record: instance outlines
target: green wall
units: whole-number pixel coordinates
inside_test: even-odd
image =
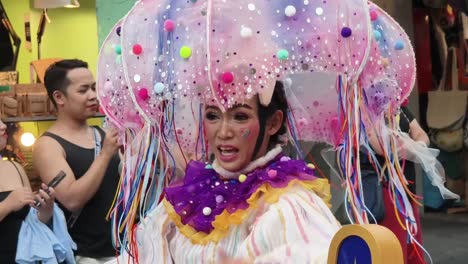
[[[71,9],[64,8],[56,9],[51,9],[47,12],[52,22],[48,24],[45,32],[41,49],[43,58],[51,57],[70,58],[78,58],[88,62],[91,70],[95,73],[97,63],[98,45],[97,24],[95,4],[95,0],[80,0],[81,8]]]
[[[48,10],[48,15],[51,21],[46,27],[41,46],[41,58],[51,58],[55,57],[64,58],[78,58],[88,62],[91,70],[95,73],[96,71],[98,48],[97,20],[96,15],[96,0],[80,0],[80,8],[73,9],[61,8]],[[36,34],[39,21],[42,10],[30,8],[30,0],[2,0],[4,6],[15,30],[22,39],[22,44],[17,69],[20,74],[20,83],[29,83],[30,78],[29,69],[29,63],[37,58],[37,45]],[[24,17],[25,13],[30,13],[31,19],[32,53],[26,49],[25,40]]]
[[[134,4],[136,0],[121,0],[117,1],[113,0],[96,0],[97,17],[98,21],[98,25],[99,47],[107,36],[114,25],[123,17],[124,17]]]

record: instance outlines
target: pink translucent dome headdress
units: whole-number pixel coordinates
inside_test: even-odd
[[[414,84],[415,69],[414,54],[407,36],[398,24],[378,7],[361,0],[336,1],[156,1],[138,1],[125,18],[121,30],[121,43],[114,45],[114,52],[122,55],[106,56],[110,61],[100,60],[100,67],[110,72],[123,68],[130,94],[137,106],[128,112],[133,115],[137,109],[156,123],[160,123],[161,111],[161,102],[175,102],[175,115],[186,116],[183,120],[176,117],[176,129],[187,148],[195,146],[192,141],[199,129],[193,126],[194,118],[186,118],[198,110],[188,107],[196,99],[202,102],[216,102],[226,109],[258,93],[262,103],[267,104],[276,80],[284,81],[299,138],[310,141],[323,141],[335,145],[339,142],[336,133],[338,122],[337,102],[339,93],[334,80],[340,74],[345,76],[349,83],[360,81],[367,95],[369,106],[374,114],[379,115],[390,103],[396,109],[409,94]],[[120,66],[118,56],[122,56]]]
[[[137,3],[124,19],[121,44],[122,64],[130,90],[135,95],[137,106],[156,123],[160,123],[161,102],[174,103],[174,122],[179,144],[189,152],[193,150],[196,141],[200,136],[200,128],[193,125],[199,121],[198,107],[191,107],[195,101],[217,103],[224,109],[258,94],[263,104],[268,104],[275,82],[287,79],[287,94],[291,96],[290,106],[296,123],[299,139],[335,143],[334,128],[337,92],[333,85],[338,74],[346,75],[348,80],[356,82],[367,61],[372,37],[368,5],[364,0],[337,1],[260,1],[156,1],[142,0]],[[331,73],[332,85],[322,83],[303,73]]]

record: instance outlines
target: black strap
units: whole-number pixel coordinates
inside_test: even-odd
[[[100,133],[96,127],[93,127],[93,131],[95,146],[94,150],[95,156],[94,154],[94,158],[95,160],[100,153],[101,151],[101,140],[99,140],[99,135]]]
[[[55,139],[55,140],[60,142],[65,141],[63,138],[57,135],[47,131],[43,133],[42,136],[47,136],[52,138]]]
[[[22,184],[23,188],[25,186],[24,183],[23,176],[19,169],[16,165],[15,162],[14,162],[10,160],[10,162],[15,168],[17,172],[20,177]]]

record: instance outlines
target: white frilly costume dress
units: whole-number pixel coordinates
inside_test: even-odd
[[[214,221],[210,221],[210,232],[199,231],[192,222],[184,224],[181,216],[177,212],[177,198],[171,205],[170,192],[166,192],[164,201],[140,223],[137,229],[138,263],[220,263],[221,252],[234,259],[242,259],[249,263],[326,263],[330,244],[334,234],[339,230],[340,225],[327,206],[330,196],[328,180],[313,177],[313,166],[307,165],[302,161],[292,160],[281,155],[281,148],[277,147],[249,165],[245,173],[233,173],[224,171],[214,162],[213,166],[202,163],[205,170],[211,170],[218,175],[224,175],[225,184],[216,179],[210,188],[232,184],[249,184],[248,179],[256,176],[246,172],[259,171],[266,172],[267,178],[277,179],[282,177],[281,169],[288,166],[281,164],[294,162],[294,164],[287,164],[306,172],[297,177],[297,169],[285,180],[277,180],[284,186],[278,187],[273,183],[265,181],[256,184],[251,182],[249,186],[258,186],[248,195],[247,205],[240,209],[229,210],[221,207]],[[203,206],[203,212],[194,217],[205,218],[208,213],[215,214],[216,209],[211,210]],[[235,183],[240,174],[247,176],[247,181]],[[119,263],[127,263],[128,254],[119,257]],[[219,195],[215,199],[217,204],[225,202]],[[196,191],[195,197],[209,193]],[[195,199],[187,202],[192,205],[198,203]],[[211,177],[202,173],[202,177]],[[205,178],[198,181],[205,182]],[[183,185],[188,185],[186,180]]]

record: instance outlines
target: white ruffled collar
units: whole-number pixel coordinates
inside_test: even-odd
[[[267,152],[264,156],[259,158],[254,161],[253,161],[246,167],[242,170],[237,172],[231,172],[226,170],[219,165],[216,159],[214,161],[212,165],[213,169],[221,176],[226,179],[236,179],[238,178],[240,174],[245,174],[250,172],[259,167],[261,167],[265,165],[279,155],[282,151],[282,147],[278,144],[276,147]]]

